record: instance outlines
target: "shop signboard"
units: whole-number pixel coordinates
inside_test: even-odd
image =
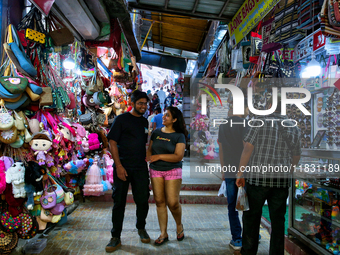
[[[316,52],[320,51],[324,49],[326,43],[326,39],[324,35],[322,33],[320,29],[316,31],[315,32],[315,33],[308,36],[304,39],[299,42],[295,47],[294,62],[296,62],[309,56],[311,56],[312,51]]]
[[[231,44],[234,48],[242,39],[248,35],[251,31],[270,11],[280,0],[246,0],[228,25],[229,27],[228,31],[231,39]]]

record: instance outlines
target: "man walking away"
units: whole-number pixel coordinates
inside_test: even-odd
[[[149,99],[146,93],[136,90],[131,94],[131,100],[133,108],[131,112],[127,112],[116,117],[109,132],[108,136],[110,151],[113,156],[114,162],[114,180],[112,197],[114,200],[114,204],[112,212],[112,219],[113,227],[111,231],[112,238],[106,248],[106,252],[113,252],[122,245],[120,239],[122,230],[127,194],[130,182],[132,189],[133,197],[136,204],[136,211],[137,219],[136,226],[139,235],[143,243],[150,243],[150,238],[145,229],[146,219],[148,213],[149,207],[148,201],[149,197],[149,175],[146,160],[146,145],[148,134],[148,121],[143,116],[147,108],[147,103]]]
[[[259,117],[263,122],[253,123],[244,139],[245,144],[240,161],[236,184],[238,187],[246,185],[246,189],[249,202],[250,210],[243,213],[243,230],[241,255],[257,255],[259,230],[262,212],[262,208],[266,200],[268,204],[272,230],[271,233],[269,255],[284,255],[284,233],[286,206],[288,191],[291,181],[291,173],[292,167],[298,163],[301,155],[300,134],[300,130],[293,122],[288,120],[286,116],[281,115],[281,97],[279,94],[278,99],[278,105],[275,112],[267,116]],[[247,165],[251,167],[268,167],[266,172],[251,171],[247,172],[246,183],[243,175],[243,171]],[[270,99],[266,104],[266,109],[271,109],[272,104]],[[278,172],[269,169],[279,167],[284,170]],[[285,127],[281,124],[284,119]]]
[[[218,143],[219,141],[219,154],[220,158],[221,168],[228,169],[228,165],[236,170],[229,172],[222,172],[222,177],[226,183],[228,206],[228,213],[230,228],[232,236],[232,240],[230,242],[230,246],[235,250],[240,250],[242,246],[242,228],[240,223],[238,211],[237,212],[235,208],[237,199],[237,193],[238,189],[236,185],[235,171],[238,169],[239,163],[243,149],[243,139],[248,129],[247,121],[244,119],[244,115],[232,115],[232,108],[230,108],[228,115],[231,117],[227,118],[227,123],[219,126]]]
[[[157,93],[159,99],[161,110],[162,108],[162,112],[164,109],[164,101],[166,97],[166,93],[163,91],[163,87],[161,87],[159,91]]]

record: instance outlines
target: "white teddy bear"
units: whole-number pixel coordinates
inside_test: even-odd
[[[11,183],[12,183],[13,191],[14,198],[24,198],[26,197],[25,184],[25,168],[24,163],[20,162],[15,162],[6,172],[6,183],[10,184]]]

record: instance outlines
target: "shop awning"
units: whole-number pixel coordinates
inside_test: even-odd
[[[187,64],[185,59],[183,58],[176,57],[165,55],[154,53],[152,52],[142,51],[142,57],[140,61],[138,61],[138,63],[155,66],[172,70],[181,72],[185,72],[186,70],[186,66]]]

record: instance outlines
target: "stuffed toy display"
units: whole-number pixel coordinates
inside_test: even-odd
[[[24,198],[26,197],[25,184],[25,168],[24,163],[20,162],[15,162],[6,172],[6,183],[8,184],[12,184],[12,187],[14,198]]]
[[[33,134],[32,139],[29,144],[30,144],[32,150],[35,151],[36,159],[37,160],[39,161],[39,165],[45,165],[46,163],[46,153],[52,149],[52,140],[46,133],[40,132]]]

